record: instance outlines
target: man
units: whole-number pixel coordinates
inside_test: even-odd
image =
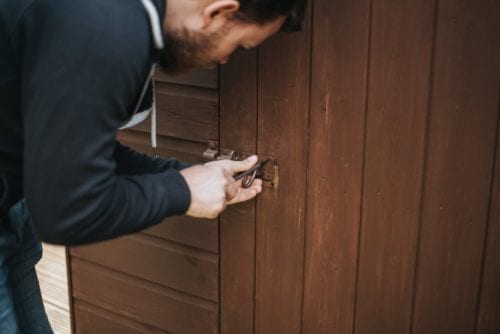
[[[245,190],[233,178],[233,174],[251,168],[257,161],[256,156],[241,162],[223,161],[190,167],[173,159],[153,158],[133,151],[115,141],[118,129],[136,124],[152,112],[154,118],[154,95],[151,88],[155,62],[171,75],[197,68],[208,68],[227,61],[236,48],[253,48],[279,30],[296,30],[300,23],[306,0],[71,0],[0,0],[0,333],[51,333],[43,307],[34,266],[41,257],[40,240],[59,244],[74,245],[110,239],[150,227],[170,215],[185,214],[196,217],[216,217],[228,205],[252,199],[263,189],[259,179],[250,188]]]

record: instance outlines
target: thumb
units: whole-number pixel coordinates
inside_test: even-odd
[[[254,166],[258,161],[258,157],[254,155],[249,157],[242,161],[231,161],[231,171],[234,173],[232,174],[236,173],[246,171]]]

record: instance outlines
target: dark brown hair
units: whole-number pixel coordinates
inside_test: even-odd
[[[235,18],[258,23],[263,24],[273,20],[281,16],[287,17],[282,27],[282,30],[290,32],[300,31],[306,5],[307,0],[238,0],[240,4],[240,10],[235,14]]]

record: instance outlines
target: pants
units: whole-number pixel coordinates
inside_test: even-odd
[[[44,308],[35,266],[42,256],[42,247],[34,232],[24,201],[20,201],[10,209],[7,215],[0,219],[0,333],[5,334],[17,333],[28,334],[38,334],[53,333]]]

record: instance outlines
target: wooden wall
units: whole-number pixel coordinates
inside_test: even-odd
[[[75,332],[143,333],[150,332],[243,334],[247,333],[452,334],[500,334],[500,2],[496,0],[311,0],[302,33],[276,36],[257,50],[237,55],[218,72],[204,73],[193,78],[159,78],[160,153],[197,163],[209,140],[216,140],[224,147],[273,156],[279,164],[279,187],[267,187],[258,200],[229,208],[218,221],[200,221],[187,218],[172,218],[150,230],[107,243],[71,249],[72,288]],[[148,123],[121,135],[121,140],[139,150],[148,151]]]

